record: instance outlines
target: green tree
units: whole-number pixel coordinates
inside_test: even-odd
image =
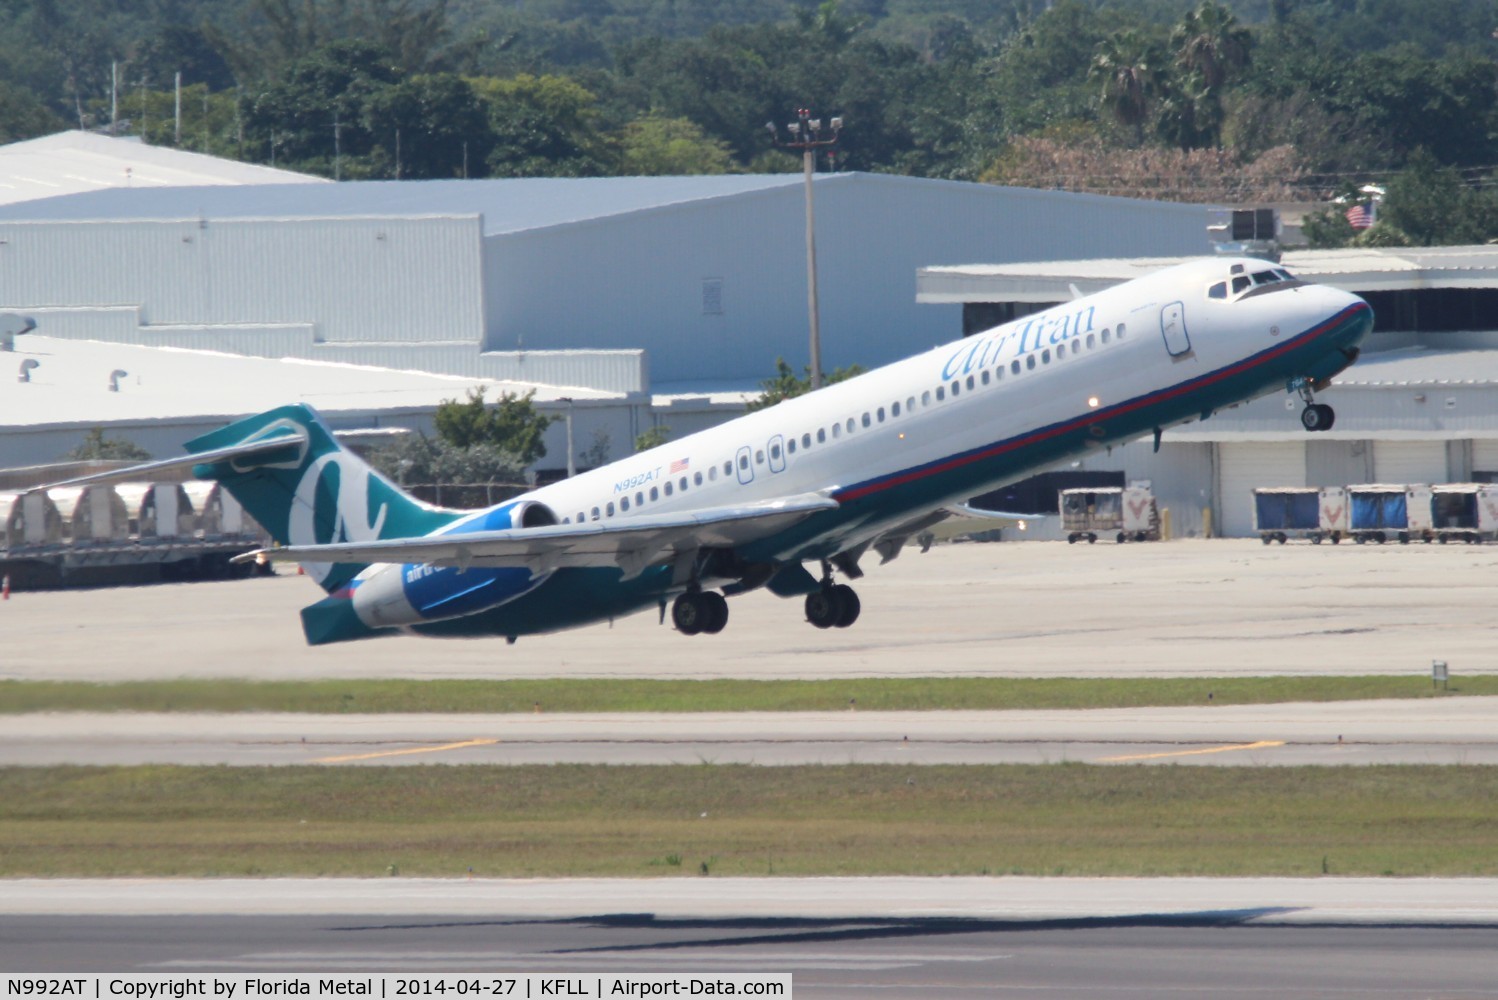
[[[438,406],[435,415],[435,425],[440,439],[456,448],[492,447],[513,456],[520,466],[529,466],[547,454],[542,438],[546,429],[558,418],[545,416],[537,412],[533,403],[534,389],[522,396],[505,393],[491,406],[486,402],[484,387],[469,389],[466,401],[446,400]]]
[[[106,437],[102,428],[96,427],[87,432],[82,442],[63,456],[64,460],[73,461],[106,460],[145,461],[151,458],[149,453],[133,443],[123,439]]]
[[[798,377],[783,357],[778,357],[776,363],[776,376],[761,382],[762,395],[746,404],[746,411],[754,411],[770,407],[788,399],[811,392],[810,365],[804,368],[804,375]],[[864,369],[857,364],[837,369],[829,375],[824,375],[824,385],[843,381],[863,373]]]
[[[1183,148],[1220,147],[1224,118],[1223,92],[1230,78],[1244,70],[1250,62],[1251,37],[1247,29],[1238,24],[1235,15],[1226,7],[1214,0],[1204,0],[1197,8],[1189,12],[1171,34],[1171,43],[1176,52],[1177,77],[1174,82],[1171,105],[1174,138]]]
[[[604,134],[595,95],[577,82],[562,76],[521,74],[510,79],[478,78],[469,81],[485,110],[493,140],[487,163],[491,177],[559,176],[566,177],[608,176],[616,171],[617,154]]]
[[[1143,144],[1143,127],[1150,117],[1151,103],[1157,92],[1160,57],[1156,46],[1139,31],[1125,31],[1105,38],[1098,48],[1089,69],[1089,79],[1101,85],[1100,100],[1103,107],[1113,118],[1133,132],[1136,144]]]
[[[667,118],[654,113],[626,124],[620,139],[621,158],[620,170],[627,175],[666,176],[724,174],[732,170],[734,163],[727,143],[706,134],[698,125],[686,118]]]
[[[483,174],[492,143],[485,110],[469,82],[458,76],[444,73],[412,76],[373,92],[366,106],[366,120],[376,146],[372,154],[379,175],[397,178],[453,178]]]
[[[1378,227],[1385,224],[1401,232],[1411,244],[1423,246],[1483,243],[1498,234],[1498,204],[1493,196],[1482,189],[1467,185],[1455,169],[1441,166],[1433,155],[1422,149],[1415,152],[1406,168],[1388,183]]]
[[[642,452],[666,443],[670,439],[671,427],[657,424],[648,429],[636,437],[634,447],[636,452]]]

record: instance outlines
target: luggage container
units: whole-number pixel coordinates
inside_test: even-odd
[[[142,540],[150,538],[167,539],[192,539],[196,530],[195,515],[191,500],[181,484],[173,483],[155,483],[144,495],[139,512],[139,535]]]
[[[1253,489],[1256,528],[1264,545],[1276,542],[1283,544],[1291,537],[1307,537],[1318,543],[1322,540],[1321,519],[1321,492],[1317,488],[1297,487]]]
[[[124,541],[130,537],[130,521],[125,502],[115,488],[108,485],[96,484],[83,488],[72,515],[72,537],[75,544],[108,541]]]
[[[66,526],[57,506],[44,490],[32,490],[20,494],[12,504],[7,517],[6,534],[11,548],[59,545],[65,540]]]
[[[1466,484],[1444,484],[1431,487],[1431,508],[1432,532],[1442,545],[1453,539],[1479,545],[1484,539],[1498,536],[1498,485],[1490,484],[1470,483]]]
[[[1327,538],[1334,544],[1338,544],[1341,539],[1350,535],[1350,504],[1346,487],[1323,487],[1319,492],[1318,516],[1319,520],[1320,538],[1313,538],[1313,543]]]
[[[1407,544],[1411,536],[1409,509],[1409,498],[1412,487],[1404,485],[1378,484],[1365,484],[1348,487],[1350,534],[1359,545],[1371,540],[1381,544],[1393,537]],[[1428,524],[1428,513],[1424,520]]]
[[[1069,544],[1081,540],[1094,544],[1100,535],[1113,534],[1116,542],[1158,540],[1160,536],[1160,521],[1157,504],[1151,490],[1147,486],[1134,485],[1129,487],[1095,487],[1066,489],[1058,492],[1058,504]]]

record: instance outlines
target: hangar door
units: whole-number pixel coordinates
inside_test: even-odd
[[[1306,462],[1304,441],[1250,442],[1224,443],[1219,445],[1219,490],[1217,506],[1220,520],[1215,533],[1224,537],[1249,537],[1255,534],[1253,489],[1263,487],[1282,487],[1305,486]]]
[[[1376,482],[1394,484],[1434,484],[1448,481],[1446,449],[1444,441],[1374,441],[1374,473]]]
[[[1472,461],[1471,465],[1475,480],[1483,481],[1495,481],[1498,477],[1498,440],[1473,440],[1472,445]],[[1484,474],[1493,478],[1483,479]]]

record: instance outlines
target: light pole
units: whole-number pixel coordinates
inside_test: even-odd
[[[782,148],[802,150],[805,185],[807,266],[808,274],[808,302],[810,333],[810,374],[812,390],[820,389],[823,383],[820,344],[818,291],[814,227],[813,191],[812,184],[817,148],[835,146],[844,123],[841,117],[831,117],[824,132],[822,120],[812,117],[809,109],[797,109],[797,120],[787,125],[788,139],[783,141],[773,121],[765,124],[774,144]]]

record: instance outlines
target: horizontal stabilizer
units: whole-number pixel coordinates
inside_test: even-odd
[[[169,459],[161,460],[93,474],[53,483],[40,488],[45,489],[149,480],[155,474],[251,456],[267,456],[283,451],[291,453],[306,446],[306,437],[288,428],[283,434]]]

